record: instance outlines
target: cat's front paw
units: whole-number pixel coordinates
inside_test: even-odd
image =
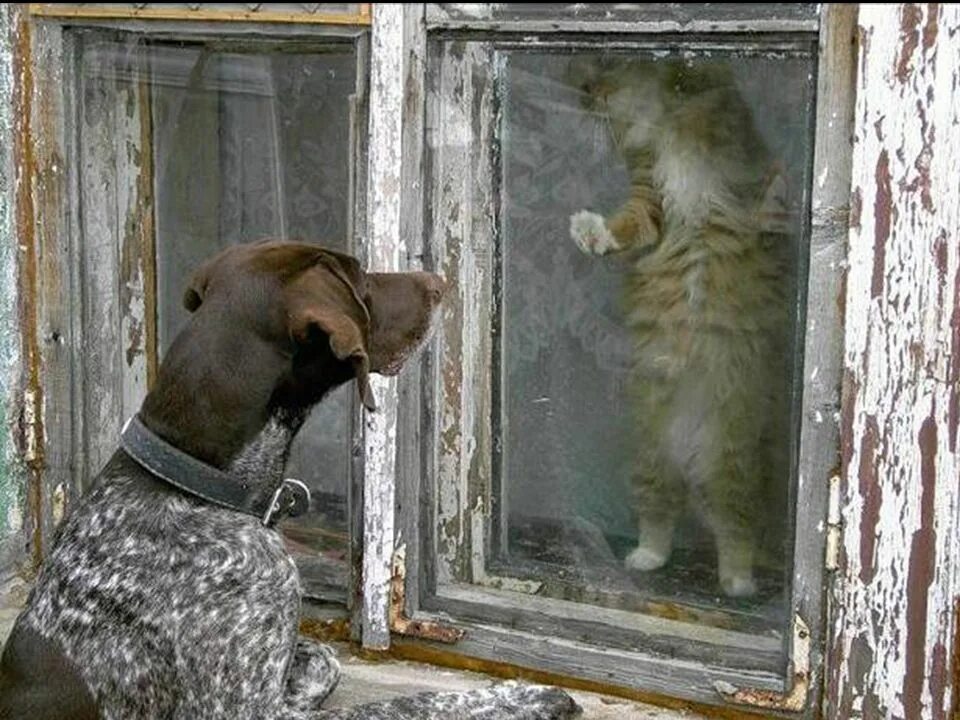
[[[601,215],[583,209],[570,217],[570,233],[571,237],[580,249],[587,254],[603,255],[619,249],[617,242],[606,226],[604,219]]]

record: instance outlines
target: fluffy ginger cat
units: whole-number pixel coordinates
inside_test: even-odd
[[[724,594],[735,598],[756,593],[754,571],[763,523],[771,517],[782,525],[787,518],[771,506],[770,483],[781,484],[777,505],[786,508],[783,456],[787,423],[789,387],[784,348],[789,337],[785,235],[777,190],[783,183],[771,173],[771,159],[726,65],[714,62],[653,61],[583,57],[572,59],[568,78],[583,92],[586,109],[605,115],[631,178],[629,199],[607,218],[585,209],[570,216],[570,235],[583,252],[596,255],[622,253],[630,264],[625,301],[626,320],[636,341],[631,400],[636,411],[635,485],[639,526],[638,545],[624,560],[629,569],[648,571],[663,567],[671,556],[677,524],[686,508],[694,510],[715,538],[719,581]]]

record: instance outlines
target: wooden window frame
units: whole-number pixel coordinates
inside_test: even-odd
[[[28,481],[37,500],[31,507],[30,532],[37,562],[46,555],[55,529],[67,508],[82,494],[115,449],[123,422],[138,409],[156,373],[158,345],[153,159],[148,87],[144,81],[131,97],[118,97],[116,102],[130,112],[118,112],[106,144],[127,149],[110,155],[80,146],[78,32],[90,30],[115,31],[125,37],[167,41],[215,41],[268,47],[279,42],[312,45],[334,41],[352,46],[357,65],[357,91],[351,109],[352,164],[349,248],[363,259],[366,252],[366,139],[369,53],[369,4],[362,4],[363,13],[320,22],[316,15],[249,20],[254,13],[162,13],[156,16],[117,7],[30,5],[21,22],[30,73],[30,162],[35,197],[31,219],[40,281],[37,303],[39,354],[37,386],[43,390],[34,412],[40,419],[46,453],[43,470]],[[333,588],[307,565],[301,568],[306,595],[345,604],[349,612],[361,613],[356,593],[348,591],[359,583],[361,550],[363,453],[352,452],[347,502],[350,539],[347,587]],[[359,405],[355,402],[350,432],[352,449],[365,443]],[[79,191],[82,172],[104,178],[103,185],[88,183]]]
[[[81,299],[95,297],[107,306],[121,307],[116,282],[102,298],[87,273],[77,201],[78,159],[75,86],[76,58],[69,27],[109,28],[167,38],[237,37],[276,40],[337,36],[354,39],[359,57],[370,58],[367,103],[356,111],[354,132],[367,139],[356,157],[353,250],[374,270],[437,268],[437,248],[425,224],[425,198],[430,195],[424,140],[428,39],[444,33],[522,38],[529,34],[694,35],[740,33],[817,33],[819,46],[807,314],[804,387],[799,438],[800,478],[804,501],[797,506],[792,609],[795,615],[784,673],[744,673],[694,660],[671,660],[651,654],[602,651],[558,636],[557,623],[567,618],[544,607],[541,631],[517,631],[459,613],[498,599],[495,591],[434,602],[432,492],[436,463],[438,358],[435,346],[423,358],[418,372],[410,369],[398,379],[376,377],[372,385],[382,410],[372,415],[354,414],[354,470],[351,480],[351,591],[346,595],[354,634],[365,646],[437,660],[513,673],[534,670],[552,679],[592,683],[617,691],[815,717],[822,684],[826,587],[835,568],[839,529],[838,422],[842,327],[839,304],[846,238],[854,77],[856,6],[824,4],[817,27],[807,21],[766,19],[753,23],[646,23],[635,18],[621,21],[462,20],[421,4],[376,4],[352,23],[217,17],[152,17],[132,12],[95,17],[41,10],[51,5],[30,5],[22,22],[20,51],[30,71],[23,77],[24,159],[31,192],[18,230],[36,271],[26,293],[35,305],[37,325],[32,331],[36,376],[27,387],[24,434],[46,448],[30,481],[31,510],[27,529],[37,559],[45,554],[59,519],[84,488],[92,462],[114,446],[122,416],[145,390],[156,359],[144,353],[122,378],[100,376],[85,357],[85,349],[105,339],[89,332]],[[122,195],[130,200],[122,218],[114,218],[110,248],[118,254],[129,213],[149,223],[150,207],[136,200],[145,170],[141,165]],[[131,278],[150,284],[151,237],[145,230],[135,238]],[[89,410],[94,397],[121,411],[114,427],[90,422]],[[471,519],[472,506],[459,506],[460,518]]]
[[[678,637],[679,625],[639,616],[631,623],[650,638],[648,648],[678,648],[689,642],[687,657],[678,660],[650,651],[629,652],[577,643],[570,635],[570,624],[587,634],[599,631],[592,619],[606,612],[592,607],[577,619],[559,602],[484,587],[437,585],[439,521],[433,515],[441,460],[438,441],[443,415],[440,367],[451,364],[433,346],[418,371],[402,374],[378,432],[393,460],[382,465],[378,482],[366,476],[367,568],[376,564],[376,573],[365,574],[364,644],[372,649],[393,646],[396,652],[466,665],[477,661],[502,667],[525,668],[636,693],[814,718],[822,685],[826,589],[836,565],[840,376],[842,353],[841,282],[847,230],[855,53],[856,6],[824,4],[818,22],[764,18],[758,22],[656,23],[451,18],[436,5],[408,6],[402,13],[374,7],[374,74],[381,63],[403,78],[403,100],[391,108],[372,101],[373,121],[379,112],[402,113],[402,157],[380,167],[386,174],[376,178],[371,162],[371,188],[393,177],[403,190],[392,236],[403,239],[392,249],[412,265],[439,269],[478,284],[448,299],[447,315],[462,318],[461,344],[488,341],[477,331],[490,301],[489,278],[475,275],[489,249],[471,235],[449,254],[436,228],[428,226],[430,202],[436,202],[436,179],[430,179],[424,133],[430,89],[427,85],[428,45],[434,37],[502,38],[533,43],[560,32],[566,35],[612,33],[617,41],[669,33],[682,39],[727,37],[731,34],[762,33],[770,37],[814,33],[818,66],[813,157],[803,388],[798,439],[798,484],[801,500],[796,506],[790,629],[785,627],[786,665],[778,672],[743,669],[697,658],[706,631],[691,628]],[[457,413],[443,426],[459,437],[461,493],[443,520],[459,528],[461,542],[476,524],[483,528],[483,501],[467,492],[467,476],[487,473],[483,431]],[[455,382],[464,382],[480,419],[489,407],[489,386],[469,379],[478,372],[477,360],[461,359]],[[378,36],[378,21],[391,13],[390,32]],[[755,654],[742,647],[747,666]],[[722,632],[711,642],[725,642]],[[520,621],[523,630],[507,627]]]

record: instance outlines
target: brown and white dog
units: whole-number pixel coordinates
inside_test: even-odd
[[[319,709],[339,678],[339,667],[330,648],[298,636],[301,583],[272,519],[285,483],[282,473],[290,443],[312,406],[335,386],[354,381],[364,405],[373,408],[369,373],[395,373],[426,336],[443,293],[442,279],[430,273],[366,274],[354,258],[306,244],[271,241],[229,248],[198,269],[183,299],[191,318],[165,356],[156,382],[134,423],[140,435],[130,431],[89,492],[68,515],[0,660],[0,719],[63,720],[109,719],[268,720],[415,718],[549,719],[571,717],[578,709],[560,690],[506,684],[471,693],[428,694],[340,711]]]

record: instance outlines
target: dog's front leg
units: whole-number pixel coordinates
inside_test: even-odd
[[[296,720],[315,717],[322,704],[338,684],[340,677],[340,666],[331,647],[300,636],[295,655],[288,673],[281,717],[285,720]]]

